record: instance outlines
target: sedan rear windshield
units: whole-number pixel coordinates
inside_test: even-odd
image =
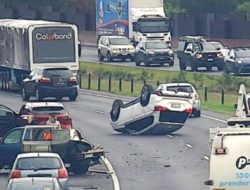
[[[194,93],[193,88],[190,86],[171,86],[166,88],[168,89],[166,90],[170,91],[181,92]]]
[[[28,157],[26,158],[20,158],[17,163],[16,168],[16,169],[25,170],[46,170],[57,169],[62,168],[62,164],[58,157]]]
[[[47,69],[45,70],[44,71],[44,76],[47,77],[51,78],[51,77],[66,78],[68,79],[69,78],[73,76],[73,74],[70,70],[66,69]]]
[[[53,114],[51,113],[57,114],[61,114],[66,112],[63,107],[59,106],[45,106],[43,107],[36,107],[32,109],[32,114],[36,115],[41,114]]]

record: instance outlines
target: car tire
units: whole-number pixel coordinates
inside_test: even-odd
[[[141,92],[140,99],[140,103],[143,107],[147,106],[150,100],[150,97],[154,90],[152,86],[148,84],[145,84],[142,89]]]
[[[101,55],[101,51],[99,49],[98,51],[98,57],[99,61],[103,61],[104,57]]]
[[[114,122],[118,120],[120,113],[121,108],[123,104],[122,100],[118,99],[114,101],[112,107],[110,114],[111,118],[112,121]]]
[[[200,117],[201,115],[201,110],[195,110],[193,114],[195,118],[196,117]]]
[[[38,88],[36,88],[35,92],[36,100],[38,101],[42,101],[43,98],[42,97],[40,93]]]
[[[26,92],[25,87],[22,87],[21,94],[22,92],[22,100],[24,101],[28,101],[30,97],[31,96],[28,96]]]
[[[109,62],[113,61],[113,59],[109,51],[107,54],[107,59]]]
[[[187,70],[186,69],[186,65],[185,62],[180,59],[179,62],[180,66],[180,70],[183,71]]]

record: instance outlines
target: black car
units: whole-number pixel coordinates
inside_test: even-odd
[[[231,72],[235,74],[236,75],[238,75],[242,73],[250,73],[250,47],[245,47],[247,48],[241,47],[237,48],[232,48],[229,52],[227,56],[225,58],[225,66],[224,71],[225,73],[229,73]]]
[[[48,67],[44,68],[37,68],[32,71],[28,77],[28,78],[24,79],[22,83],[22,99],[25,101],[29,100],[30,96],[35,96],[37,101],[40,101],[47,97],[56,97],[59,101],[64,97],[69,97],[70,101],[75,101],[77,97],[78,93],[78,84],[76,76],[73,75],[72,71],[65,67]]]
[[[166,63],[170,65],[168,66],[173,66],[174,62],[174,55],[173,51],[168,44],[167,44],[162,41],[159,40],[155,41],[140,41],[138,45],[136,46],[135,55],[135,60],[136,66],[138,66],[142,63],[140,62],[144,62],[145,66],[148,66],[152,64],[158,64],[163,65]]]
[[[190,66],[192,71],[197,71],[199,67],[205,67],[208,71],[212,71],[212,67],[217,67],[220,72],[224,69],[224,59],[223,55],[220,50],[215,47],[211,42],[209,42],[201,36],[186,36],[181,38],[180,39],[178,45],[177,51],[177,55],[179,60],[180,66],[180,70],[186,70],[186,66]]]

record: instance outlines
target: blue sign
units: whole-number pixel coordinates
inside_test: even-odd
[[[104,35],[124,35],[128,37],[128,21],[129,17],[128,12],[128,0],[96,0],[96,30],[97,36]]]

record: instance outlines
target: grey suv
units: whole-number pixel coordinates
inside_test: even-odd
[[[190,66],[192,71],[197,71],[199,67],[205,67],[208,71],[212,71],[212,67],[217,67],[220,72],[224,69],[224,57],[220,50],[216,49],[216,48],[212,43],[207,41],[206,39],[201,36],[185,36],[181,38],[180,38],[177,49],[177,55],[179,60],[180,66],[180,70],[186,70],[186,66]]]
[[[134,56],[135,50],[134,46],[133,46],[128,38],[124,36],[101,36],[99,40],[98,41],[98,57],[101,62],[105,57],[110,62],[114,60],[112,59],[120,59],[123,61],[128,58],[132,61],[134,60]]]

